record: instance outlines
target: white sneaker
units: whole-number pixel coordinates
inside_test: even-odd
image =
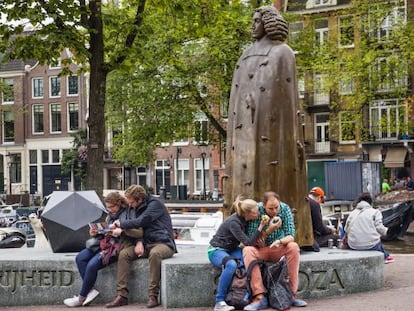
[[[82,306],[86,306],[90,304],[91,302],[97,298],[100,293],[95,289],[92,289],[87,295],[86,299],[85,300],[82,305]]]
[[[75,297],[65,299],[64,302],[65,305],[69,307],[78,307],[82,306],[82,302],[79,300],[79,296],[73,296]]]
[[[222,302],[218,302],[215,304],[214,311],[231,311],[235,309],[233,306],[229,306],[225,301],[220,301]]]

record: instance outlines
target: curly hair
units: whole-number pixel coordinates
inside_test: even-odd
[[[128,205],[126,199],[118,192],[114,191],[105,196],[104,201],[106,203],[107,203],[119,206],[124,206]]]
[[[288,29],[288,23],[284,19],[276,8],[272,6],[262,6],[254,11],[260,13],[265,31],[267,36],[272,40],[285,41],[288,35],[289,30]]]

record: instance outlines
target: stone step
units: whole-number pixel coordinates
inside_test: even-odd
[[[75,262],[76,253],[55,253],[45,250],[33,248],[23,249],[0,249],[0,261],[1,265],[0,278],[0,306],[49,305],[62,304],[64,299],[78,294],[81,287],[81,281]],[[349,250],[327,249],[322,248],[320,253],[309,252],[301,253],[299,294],[305,299],[347,294],[372,290],[380,288],[384,285],[383,257],[381,252],[369,251],[362,252]],[[174,257],[163,261],[161,275],[161,302],[164,308],[179,308],[213,306],[215,300],[214,296],[215,284],[220,271],[212,267],[207,258],[207,246],[197,246],[183,245],[178,247],[179,251]],[[130,291],[129,299],[130,303],[145,303],[147,299],[147,286],[149,271],[147,259],[139,259],[134,263],[129,285]],[[100,271],[96,284],[96,289],[102,294],[96,299],[97,303],[105,303],[111,301],[115,295],[116,281],[116,264]]]

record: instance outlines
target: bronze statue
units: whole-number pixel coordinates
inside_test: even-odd
[[[227,134],[227,146],[226,175],[224,181],[225,203],[229,207],[239,194],[260,201],[264,192],[273,191],[279,193],[281,199],[289,205],[294,213],[297,232],[297,240],[300,245],[312,245],[313,237],[308,204],[305,199],[307,195],[307,184],[303,138],[301,126],[301,115],[298,100],[295,57],[291,48],[285,43],[288,33],[288,24],[273,6],[267,6],[256,9],[253,19],[252,35],[255,41],[243,54],[238,61],[234,73],[230,98],[229,115]]]

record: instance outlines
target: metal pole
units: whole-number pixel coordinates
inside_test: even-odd
[[[202,199],[205,200],[206,198],[206,188],[205,171],[205,161],[206,153],[203,152],[201,155],[202,157],[202,171],[203,177],[202,194]]]

